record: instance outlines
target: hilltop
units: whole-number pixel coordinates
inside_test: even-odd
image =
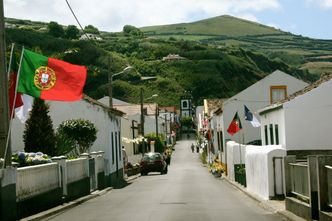
[[[226,15],[193,22],[160,26],[142,27],[141,29],[145,35],[155,38],[168,39],[170,38],[182,40],[192,40],[218,47],[240,47],[249,50],[258,51],[273,59],[277,58],[296,68],[307,70],[312,73],[319,75],[324,72],[332,72],[332,60],[331,56],[332,46],[332,40],[327,40],[313,39],[299,35],[295,35],[290,33],[254,22],[249,21]]]
[[[280,35],[285,33],[272,27],[266,26],[261,24],[238,18],[226,15],[224,15],[189,23],[185,23],[166,25],[155,26],[145,27],[139,28],[147,35],[172,35],[201,36],[203,40],[203,38],[208,38],[218,36],[231,37],[235,37],[255,35],[270,35],[275,34]]]

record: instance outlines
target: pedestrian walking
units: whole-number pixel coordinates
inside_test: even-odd
[[[199,144],[196,144],[196,152],[199,153]]]
[[[194,153],[194,144],[192,143],[191,145],[192,153]]]

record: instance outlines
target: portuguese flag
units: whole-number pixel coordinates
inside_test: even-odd
[[[19,76],[18,88],[17,91],[35,97],[45,100],[68,101],[72,101],[81,100],[83,93],[83,89],[87,75],[87,70],[85,66],[74,65],[60,60],[46,57],[28,50],[24,49]]]

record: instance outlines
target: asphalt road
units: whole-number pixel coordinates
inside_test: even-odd
[[[80,205],[46,220],[62,221],[65,220],[78,220],[82,221],[89,220],[133,221],[222,221],[266,221],[287,220],[282,217],[265,210],[258,205],[258,203],[224,180],[215,178],[207,172],[207,168],[202,166],[199,160],[197,153],[192,153],[190,146],[194,141],[187,140],[185,141],[178,141],[167,175],[160,175],[156,173],[151,173],[147,176],[141,176],[123,189],[115,189],[99,197],[90,200]]]

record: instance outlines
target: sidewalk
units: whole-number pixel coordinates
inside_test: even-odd
[[[292,221],[306,221],[306,220],[290,212],[285,209],[285,200],[265,200],[254,194],[247,191],[247,189],[243,186],[236,182],[228,179],[228,178],[224,176],[220,179],[226,181],[232,185],[240,190],[248,196],[258,202],[259,205],[265,209],[271,212],[279,214],[285,217],[287,220]]]
[[[44,219],[50,217],[55,216],[60,213],[72,208],[89,200],[105,194],[113,189],[113,187],[108,187],[102,190],[97,190],[88,195],[72,201],[47,210],[31,216],[20,219],[22,221],[35,221]],[[138,174],[125,178],[125,182],[130,182],[136,179],[141,175],[140,174]]]

